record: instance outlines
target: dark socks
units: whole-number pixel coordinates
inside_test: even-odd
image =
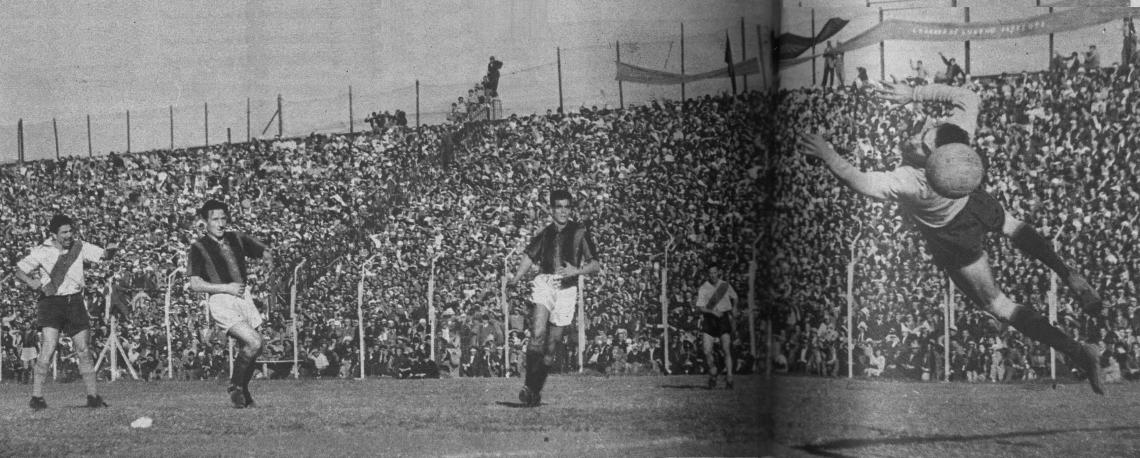
[[[231,385],[240,388],[244,389],[248,381],[246,375],[249,369],[253,364],[252,358],[249,357],[243,352],[237,355],[234,361],[233,373],[231,375]]]
[[[1053,248],[1051,243],[1036,231],[1032,226],[1025,224],[1015,231],[1011,239],[1014,246],[1032,257],[1041,261],[1060,276],[1063,282],[1066,280],[1070,272],[1069,267],[1062,261]]]
[[[540,363],[535,375],[534,384],[530,387],[537,393],[541,392],[545,384],[549,370],[548,366],[542,357],[539,361]]]
[[[545,369],[544,358],[541,352],[531,350],[526,351],[526,364],[525,385],[535,392],[540,391],[542,384],[545,380],[545,374],[539,376],[540,372],[544,373]],[[542,381],[538,382],[541,377]]]
[[[1047,318],[1035,309],[1027,306],[1017,306],[1010,320],[1011,325],[1026,336],[1045,344],[1057,350],[1071,358],[1077,357],[1081,349],[1080,343],[1071,338],[1059,329],[1048,322]]]

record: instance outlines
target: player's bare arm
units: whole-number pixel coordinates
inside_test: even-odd
[[[514,275],[509,277],[508,278],[508,284],[513,285],[517,283],[520,279],[528,273],[533,266],[533,263],[529,256],[523,255],[519,265]]]
[[[26,273],[19,269],[15,269],[15,274],[16,278],[23,282],[30,288],[34,290],[38,290],[42,287],[42,283],[37,279],[32,276],[28,273]]]
[[[865,196],[880,200],[888,199],[884,189],[868,174],[864,173],[844,158],[819,134],[800,134],[798,140],[799,151],[806,156],[820,158],[828,168],[844,185]]]

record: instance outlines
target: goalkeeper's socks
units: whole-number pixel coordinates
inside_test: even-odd
[[[1066,282],[1071,269],[1064,262],[1053,248],[1051,243],[1046,239],[1031,226],[1027,224],[1024,224],[1017,229],[1011,237],[1011,241],[1015,247],[1032,257],[1041,261],[1060,276]]]
[[[1077,358],[1081,349],[1080,344],[1053,325],[1038,311],[1028,306],[1020,305],[1014,311],[1010,320],[1013,327],[1028,337],[1050,346],[1071,358]]]

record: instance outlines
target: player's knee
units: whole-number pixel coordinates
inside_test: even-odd
[[[1008,322],[1012,317],[1017,305],[1004,294],[1000,294],[988,302],[987,307],[989,312],[1002,321]]]

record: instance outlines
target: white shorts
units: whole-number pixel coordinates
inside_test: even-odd
[[[23,347],[21,353],[21,360],[25,362],[29,361],[34,360],[38,357],[38,352],[37,348],[33,347]]]
[[[557,326],[567,326],[573,322],[576,308],[577,294],[578,290],[576,286],[567,288],[561,288],[561,277],[548,274],[540,274],[532,282],[533,286],[532,299],[535,304],[545,307],[549,312],[549,322]]]
[[[240,298],[227,294],[212,294],[207,301],[207,310],[214,323],[224,331],[239,323],[243,322],[256,329],[264,321],[253,303],[252,296],[247,292],[245,298]]]

